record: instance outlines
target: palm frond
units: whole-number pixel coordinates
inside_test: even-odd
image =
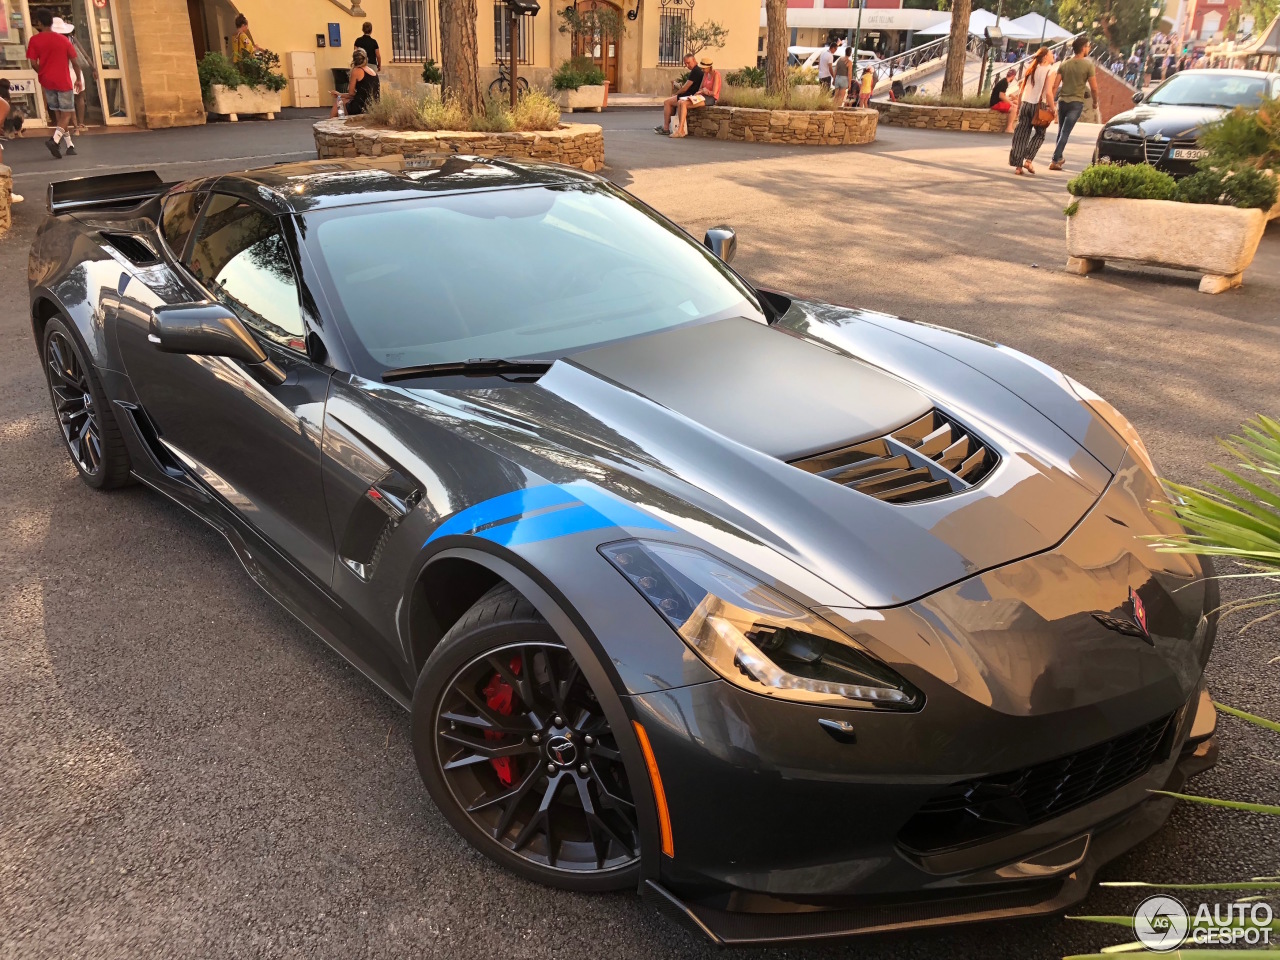
[[[1280,806],[1239,801],[1223,800],[1215,798],[1196,796],[1161,790],[1155,790],[1150,792],[1171,797],[1182,800],[1243,811],[1271,815],[1280,815]],[[1229,889],[1250,889],[1246,887],[1233,887]]]
[[[1183,528],[1181,533],[1152,536],[1153,548],[1160,552],[1193,554],[1233,560],[1253,571],[1247,574],[1225,574],[1221,576],[1273,576],[1280,572],[1280,422],[1263,414],[1243,424],[1239,433],[1219,442],[1237,461],[1235,468],[1210,465],[1228,484],[1211,483],[1202,488],[1167,481],[1163,484],[1171,502],[1153,505],[1153,511],[1176,521]],[[1251,619],[1244,630],[1280,614],[1280,593],[1273,592],[1223,604],[1223,614],[1237,613],[1261,607],[1278,608]]]
[[[1280,722],[1278,722],[1254,715],[1214,700],[1214,705],[1219,711],[1280,734]],[[1280,877],[1254,878],[1264,880],[1269,879],[1280,880]]]

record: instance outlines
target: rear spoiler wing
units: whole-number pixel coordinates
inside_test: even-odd
[[[50,216],[94,208],[129,207],[153,198],[173,185],[163,181],[155,171],[149,170],[70,179],[49,183],[47,207]]]

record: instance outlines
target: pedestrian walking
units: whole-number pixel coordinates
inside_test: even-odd
[[[818,60],[818,84],[829,90],[832,88],[833,75],[832,68],[838,43],[837,39],[830,39],[826,48],[820,54]]]
[[[369,64],[373,65],[376,69],[381,70],[382,66],[379,44],[372,36],[373,24],[367,21],[362,24],[362,35],[355,40],[355,46],[364,50]]]
[[[0,128],[3,128],[9,119],[11,109],[10,96],[10,81],[6,78],[0,78]],[[19,203],[24,201],[22,196],[11,191],[10,203]],[[0,142],[0,163],[4,163],[4,155],[3,144]]]
[[[91,66],[92,60],[82,48],[74,35],[75,25],[55,15],[51,28],[53,32],[67,37],[75,49],[76,57],[71,64],[75,75],[73,82],[74,115],[72,127],[78,136],[87,129],[84,123],[85,101],[85,90],[90,78],[85,74],[85,68]]]
[[[1018,118],[1013,137],[1009,158],[1009,163],[1016,175],[1035,174],[1033,161],[1045,137],[1045,130],[1055,117],[1053,101],[1048,97],[1048,86],[1054,58],[1049,44],[1042,44],[1028,63],[1021,85]]]
[[[49,111],[56,125],[53,135],[45,142],[55,159],[63,159],[62,145],[65,141],[67,155],[76,155],[70,129],[74,120],[73,67],[76,57],[75,48],[68,38],[52,30],[54,18],[48,8],[38,8],[34,15],[37,32],[28,42],[26,56],[37,73],[37,79],[43,91]]]
[[[1095,64],[1089,56],[1090,44],[1088,39],[1082,36],[1075,39],[1072,44],[1073,56],[1062,63],[1055,73],[1051,82],[1050,100],[1058,99],[1058,134],[1049,170],[1063,170],[1064,151],[1073,129],[1080,117],[1088,99],[1092,99],[1095,106],[1099,103]]]

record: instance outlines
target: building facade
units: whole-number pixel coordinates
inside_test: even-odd
[[[302,51],[315,53],[321,101],[327,104],[334,85],[333,68],[346,68],[363,21],[371,21],[383,55],[385,81],[412,90],[426,59],[440,60],[438,0],[215,0],[0,0],[0,76],[10,79],[13,101],[33,128],[47,124],[48,115],[25,53],[34,11],[43,7],[75,25],[74,37],[87,68],[85,119],[91,125],[131,125],[154,128],[204,123],[196,63],[208,50],[229,53],[236,15],[246,15],[256,43],[281,55]],[[663,93],[680,74],[688,29],[713,20],[728,30],[725,47],[707,52],[723,70],[755,64],[758,29],[752,0],[545,0],[537,17],[522,18],[513,39],[502,0],[478,0],[477,34],[482,83],[497,77],[499,61],[508,59],[514,39],[519,72],[536,85],[547,84],[556,65],[576,53],[592,57],[607,75],[613,92]],[[599,9],[598,22],[619,24],[616,36],[584,37],[561,31],[560,10],[576,6],[580,12]],[[293,105],[286,87],[283,105]]]

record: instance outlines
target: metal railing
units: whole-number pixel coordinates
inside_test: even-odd
[[[1002,74],[1013,68],[1016,72],[1018,81],[1021,81],[1026,68],[1035,55],[1035,52],[1018,60],[1011,64],[1005,63],[996,63],[991,72],[993,82],[998,73]],[[1085,34],[1079,33],[1050,45],[1050,49],[1053,53],[1055,63],[1061,60],[1064,53],[1069,50],[1077,37]],[[985,70],[977,78],[977,85],[974,92],[980,92],[985,87]],[[966,81],[966,90],[970,82]]]

